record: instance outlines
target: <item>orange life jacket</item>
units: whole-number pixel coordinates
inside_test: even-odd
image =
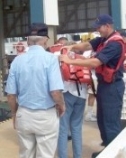
[[[75,82],[77,88],[78,94],[80,97],[80,92],[78,84],[83,83],[89,84],[93,86],[93,81],[91,76],[91,72],[89,68],[85,67],[78,66],[66,64],[67,63],[62,62],[61,65],[61,70],[64,82],[65,81]],[[56,44],[50,47],[50,51],[55,54],[56,53],[58,52],[58,54],[66,54],[68,53],[66,49],[62,49],[62,52],[61,49],[63,46],[62,44]],[[74,53],[74,58],[85,58],[80,55]],[[95,89],[92,87],[94,94],[95,96]]]
[[[90,72],[89,68],[80,66],[70,65],[63,62],[62,62],[61,66],[61,70],[64,81],[68,81],[75,82],[84,83],[91,84],[91,70]],[[63,46],[62,44],[56,44],[52,46],[51,45],[50,50],[53,54],[54,53],[61,51],[61,54],[68,54],[67,50],[66,49],[62,49],[62,52],[61,49]],[[82,56],[75,53],[74,52],[74,56],[75,60],[77,58],[85,58],[83,57]]]
[[[62,62],[61,66],[62,76],[63,74],[63,79],[66,81],[77,82],[82,83],[91,84],[91,70],[90,72],[89,68],[81,66],[71,65],[67,64],[63,62]],[[81,56],[82,55],[74,54],[74,59],[85,58]],[[68,53],[66,49],[62,49],[62,53],[60,54],[66,54]]]
[[[50,52],[54,53],[60,51],[63,46],[63,45],[59,43],[60,44],[56,44],[50,47],[49,50]]]
[[[125,57],[125,47],[123,39],[120,35],[120,34],[116,32],[116,33],[112,35],[109,39],[102,44],[99,45],[97,51],[98,54],[108,43],[112,41],[116,41],[120,43],[122,46],[122,53],[118,63],[115,69],[111,68],[106,65],[102,65],[96,68],[96,73],[102,75],[104,81],[108,83],[112,83],[110,82],[114,81],[115,74],[118,69],[119,69],[123,62]]]

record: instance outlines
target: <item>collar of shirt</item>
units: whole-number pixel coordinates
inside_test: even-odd
[[[28,50],[28,52],[31,50],[41,49],[41,51],[45,51],[45,50],[42,46],[36,45],[32,45],[34,46],[30,46]],[[35,51],[35,53],[36,53],[36,52]]]

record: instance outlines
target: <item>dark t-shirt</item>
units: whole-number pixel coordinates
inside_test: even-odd
[[[122,47],[120,43],[115,41],[112,41],[108,42],[106,46],[98,53],[97,54],[97,49],[100,44],[104,44],[104,43],[107,39],[100,37],[98,37],[90,41],[91,46],[92,44],[93,49],[96,53],[95,57],[97,58],[104,64],[111,68],[116,68],[117,65],[119,61],[122,51]],[[119,70],[117,71],[116,75],[116,79],[121,79],[123,76],[123,65],[121,65]],[[101,78],[99,75],[97,75],[98,79]]]

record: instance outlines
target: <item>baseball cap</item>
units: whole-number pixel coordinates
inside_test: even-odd
[[[93,28],[97,28],[103,25],[109,24],[113,24],[114,23],[112,17],[111,16],[107,14],[102,14],[104,15],[99,15],[95,21],[93,25]]]
[[[121,32],[123,33],[120,33],[121,36],[126,37],[126,32]]]
[[[29,28],[29,32],[28,30],[27,36],[47,36],[49,39],[48,32],[48,28],[46,24],[42,23],[32,23],[30,27]]]

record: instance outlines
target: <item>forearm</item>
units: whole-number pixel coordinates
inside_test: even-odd
[[[61,91],[59,90],[55,91],[53,91],[52,90],[51,95],[54,101],[57,105],[63,105],[64,107],[65,104],[63,95]]]
[[[75,49],[81,51],[92,50],[92,47],[90,43],[88,42],[81,42],[83,43],[75,44],[73,46],[73,51]]]
[[[9,95],[7,96],[9,107],[10,105],[12,115],[15,115],[17,111],[18,107],[18,105],[16,99],[16,95],[7,94]]]
[[[103,64],[100,62],[101,61],[96,58],[91,58],[93,59],[79,59],[71,60],[71,63],[69,64],[83,66],[87,67],[91,67],[95,68]]]

